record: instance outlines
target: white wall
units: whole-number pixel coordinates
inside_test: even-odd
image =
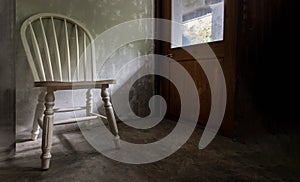
[[[153,10],[154,6],[152,0],[80,0],[16,0],[16,26],[18,31],[22,22],[31,15],[42,12],[60,13],[75,18],[84,24],[90,30],[94,37],[100,34],[104,31],[114,26],[126,21],[141,18],[154,17]],[[17,49],[16,72],[16,105],[17,133],[30,130],[39,89],[33,87],[33,80],[20,39],[18,32],[17,35]],[[109,74],[113,77],[118,68],[119,63],[129,60],[140,54],[148,53],[152,51],[152,44],[142,42],[133,43],[133,46],[126,46],[118,52],[126,52],[126,60],[123,54],[117,52],[112,59],[116,69]],[[57,105],[62,106],[72,104],[72,94],[66,94],[66,92],[56,93]],[[146,92],[150,95],[153,94],[153,79],[149,78],[141,82],[151,88]],[[136,97],[136,101],[130,101],[133,103],[139,102]],[[137,112],[144,110],[139,108]]]

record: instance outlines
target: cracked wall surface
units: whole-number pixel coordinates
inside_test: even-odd
[[[35,106],[37,102],[37,95],[41,89],[33,88],[33,78],[29,67],[26,58],[20,39],[19,30],[21,25],[24,20],[34,14],[44,12],[57,13],[66,15],[78,20],[88,28],[94,37],[98,36],[103,32],[114,26],[127,21],[142,18],[150,18],[154,16],[153,1],[145,0],[135,0],[131,1],[115,0],[90,0],[86,1],[78,0],[50,0],[46,1],[42,0],[16,0],[16,27],[17,31],[16,40],[17,55],[16,64],[16,107],[17,133],[30,130],[34,114]],[[140,55],[151,53],[153,50],[153,44],[149,41],[138,41],[122,47],[112,55],[109,60],[109,67],[103,71],[101,77],[106,78],[113,78],[118,71],[127,62]],[[144,101],[153,95],[154,85],[154,80],[151,76],[140,79],[131,89],[131,95],[130,97],[124,93],[124,97],[129,97],[130,103],[134,112],[140,115],[146,115],[148,112],[148,101]],[[72,104],[72,92],[64,91],[56,93],[56,105],[64,107]],[[131,73],[129,69],[124,76],[130,78]],[[100,54],[103,49],[99,48],[96,52]],[[62,116],[58,115],[57,118],[63,118],[67,115]],[[123,83],[118,82],[121,87]],[[140,91],[143,95],[139,95]],[[99,98],[96,102],[100,102]]]

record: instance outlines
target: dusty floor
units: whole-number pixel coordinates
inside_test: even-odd
[[[256,143],[246,143],[219,136],[204,150],[199,150],[197,146],[202,132],[202,128],[197,128],[188,142],[182,148],[172,155],[161,161],[149,164],[138,165],[126,164],[114,161],[102,155],[95,150],[87,143],[76,125],[70,125],[69,127],[61,129],[57,128],[55,134],[52,151],[51,168],[47,171],[42,171],[39,169],[40,163],[40,139],[34,142],[28,140],[29,136],[25,134],[18,139],[17,148],[17,154],[13,159],[0,163],[0,182],[13,181],[120,181],[185,181],[290,181],[300,181],[299,146],[299,139],[298,135],[293,136],[281,135],[272,135],[266,136]],[[135,131],[124,125],[119,126],[121,132],[120,135],[127,140],[146,143],[161,138],[173,128],[174,122],[167,122],[166,120],[153,129],[144,131]]]

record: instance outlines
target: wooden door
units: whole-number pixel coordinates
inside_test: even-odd
[[[237,30],[236,32],[237,24],[237,8],[238,6],[237,1],[225,0],[222,5],[224,9],[224,21],[222,31],[222,38],[215,41],[210,40],[208,43],[221,65],[225,76],[227,91],[227,103],[225,115],[220,131],[224,135],[231,136],[233,132],[234,108],[235,81],[236,65],[236,38]],[[185,68],[193,78],[199,94],[201,106],[199,120],[199,124],[203,126],[206,124],[209,116],[211,104],[211,93],[207,78],[201,67],[195,59],[214,59],[214,57],[201,57],[201,50],[205,47],[203,43],[196,43],[179,46],[175,47],[170,44],[172,43],[162,42],[157,43],[157,52],[163,55],[167,55],[175,60]],[[180,98],[178,92],[172,83],[165,79],[160,79],[160,90],[162,95],[166,100],[168,105],[167,114],[167,118],[177,120],[180,114]],[[192,2],[198,1],[202,3],[217,2],[222,2],[222,0],[166,0],[162,1],[156,0],[156,17],[172,20],[175,18],[174,11],[172,17],[172,10],[176,9],[174,4],[179,1]],[[165,29],[161,28],[158,32],[166,36],[172,36],[172,29]],[[192,56],[184,50],[187,50],[193,52],[193,56]],[[172,72],[172,65],[170,65],[167,71]],[[176,79],[180,79],[180,75],[176,75]],[[173,31],[173,35],[177,35]],[[180,81],[184,82],[184,80],[180,80]]]

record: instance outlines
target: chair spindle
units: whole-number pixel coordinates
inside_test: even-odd
[[[53,71],[51,61],[50,52],[47,39],[43,23],[41,16],[40,18],[40,23],[42,31],[44,45],[44,49],[46,56],[48,66],[48,70],[50,74],[50,80],[53,81],[54,81]]]
[[[58,43],[57,35],[55,26],[53,17],[51,17],[52,26],[54,39],[55,47],[55,56],[58,70],[59,74],[59,77],[60,81],[63,81],[62,71],[61,60],[60,51]]]
[[[42,79],[40,80],[45,81],[46,81],[46,78],[44,69],[43,65],[42,58],[39,47],[37,39],[33,28],[31,22],[29,25],[31,33],[31,37],[32,41],[35,54],[38,61],[37,60],[39,68],[41,73]]]

